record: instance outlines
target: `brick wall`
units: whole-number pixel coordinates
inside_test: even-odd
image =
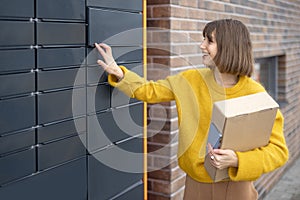
[[[255,184],[262,198],[266,194],[286,169],[299,155],[300,139],[300,90],[300,35],[299,30],[300,12],[300,2],[281,0],[264,0],[260,1],[230,0],[217,1],[191,0],[147,0],[148,26],[148,79],[156,80],[189,68],[197,67],[202,64],[199,45],[202,39],[202,30],[208,21],[224,18],[233,18],[243,21],[248,27],[251,33],[255,58],[278,56],[278,88],[279,102],[285,118],[285,133],[290,153],[290,159],[287,165],[275,171],[260,178]],[[148,163],[149,173],[148,185],[149,189],[148,194],[149,199],[163,200],[168,199],[176,200],[182,198],[184,187],[185,174],[178,168],[176,157],[178,128],[175,102],[148,105],[149,113],[149,124],[148,133],[152,135],[148,140],[149,159]]]

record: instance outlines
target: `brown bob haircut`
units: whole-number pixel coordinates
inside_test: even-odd
[[[223,19],[210,22],[206,25],[203,31],[203,37],[207,37],[209,41],[212,41],[212,35],[214,32],[217,45],[217,53],[213,60],[221,73],[228,73],[241,76],[248,76],[250,77],[253,72],[253,65],[254,61],[253,58],[252,45],[249,32],[246,26],[241,22],[237,20],[231,19]]]

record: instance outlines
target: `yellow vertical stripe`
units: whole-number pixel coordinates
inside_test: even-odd
[[[144,138],[143,142],[144,160],[144,173],[143,177],[144,181],[144,200],[148,200],[147,192],[148,185],[147,178],[147,103],[144,103],[144,133],[143,131]],[[143,73],[145,78],[147,78],[147,0],[143,0]]]

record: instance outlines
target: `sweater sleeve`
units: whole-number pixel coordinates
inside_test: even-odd
[[[272,135],[271,133],[269,144],[263,147],[257,148],[253,150],[245,152],[236,152],[238,157],[239,163],[237,168],[231,167],[229,168],[228,173],[231,180],[236,181],[240,181],[255,180],[259,178],[262,174],[270,172],[280,167],[286,163],[288,159],[288,148],[287,148],[283,132],[283,126],[284,122],[283,117],[280,111],[278,110],[274,124],[272,130]]]
[[[124,78],[119,82],[115,76],[111,75],[108,76],[108,80],[109,84],[123,92],[128,96],[132,98],[136,98],[136,99],[150,103],[154,103],[170,101],[175,99],[174,94],[172,90],[169,78],[167,78],[164,80],[152,81],[148,81],[137,74],[129,70],[125,67],[124,66],[120,66],[124,74]]]

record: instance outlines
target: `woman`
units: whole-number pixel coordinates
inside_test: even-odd
[[[215,101],[243,96],[265,91],[261,85],[250,78],[253,71],[253,55],[249,32],[244,24],[237,20],[224,19],[210,22],[205,27],[203,31],[204,39],[200,47],[203,54],[203,64],[209,68],[191,69],[155,82],[146,80],[122,66],[118,66],[115,62],[110,47],[104,44],[95,44],[104,61],[98,59],[98,64],[109,73],[109,83],[131,97],[150,103],[155,103],[175,100],[179,119],[179,137],[178,160],[179,166],[187,173],[184,200],[206,199],[215,199],[250,200],[257,199],[258,194],[253,185],[253,181],[257,179],[263,174],[274,170],[284,164],[288,158],[288,151],[283,132],[283,116],[278,110],[268,145],[245,152],[238,152],[228,149],[212,149],[210,145],[206,153],[206,145],[212,112],[212,106]],[[204,158],[208,152],[211,157],[211,164],[220,169],[228,168],[228,172],[230,180],[214,183],[207,173],[204,167]]]

